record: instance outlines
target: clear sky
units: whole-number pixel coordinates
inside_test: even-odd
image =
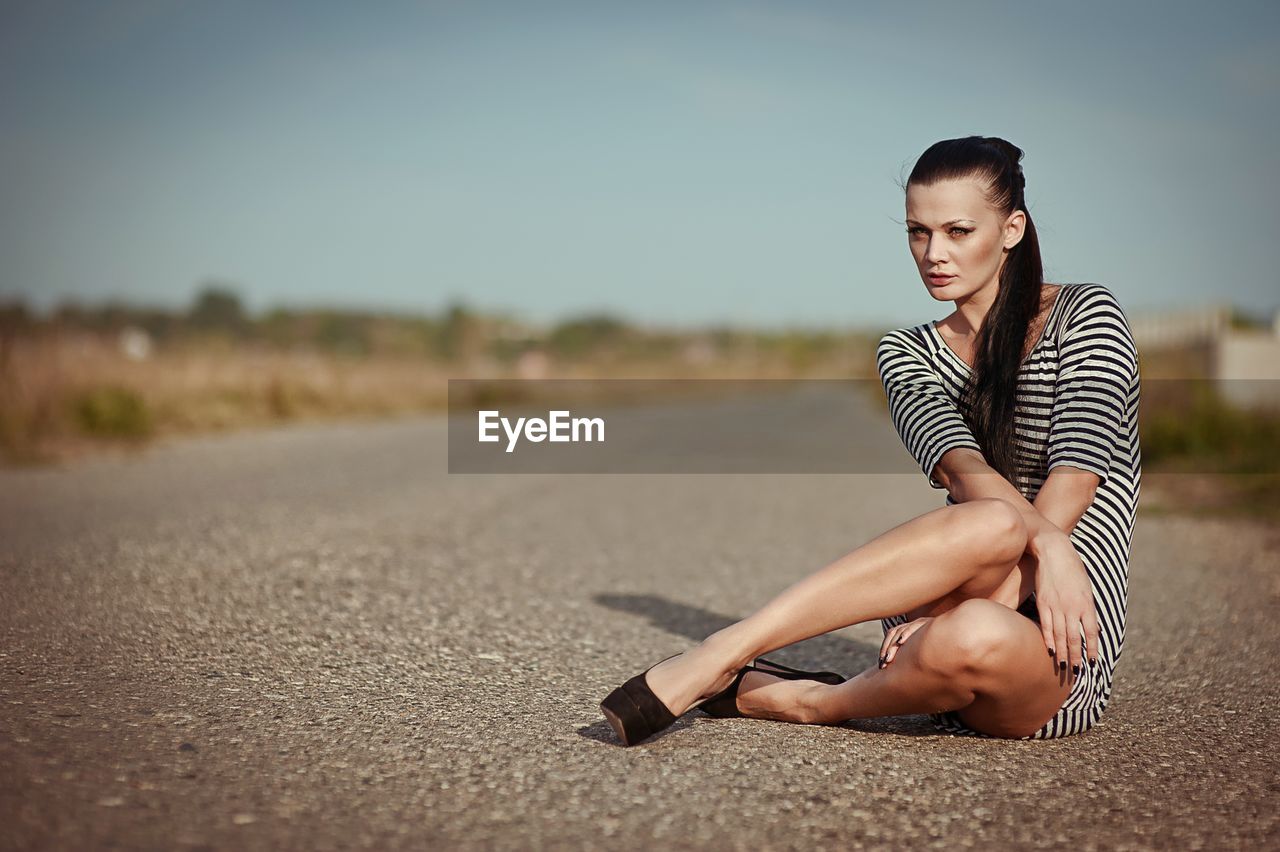
[[[1132,311],[1227,302],[1263,314],[1280,306],[1280,165],[1280,3],[992,2],[451,2],[323,3],[7,0],[0,10],[0,298],[20,295],[41,309],[69,297],[181,306],[210,278],[234,284],[254,311],[276,305],[326,305],[437,311],[453,299],[542,321],[599,309],[654,323],[853,326],[924,321],[950,312],[926,295],[908,253],[899,180],[929,143],[968,134],[1002,135],[1026,150],[1027,199],[1041,236],[1048,281],[1101,281]]]

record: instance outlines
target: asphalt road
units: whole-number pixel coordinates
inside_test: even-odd
[[[1134,541],[1129,630],[1112,700],[1098,728],[1064,740],[1034,742],[983,740],[938,734],[922,715],[812,726],[688,714],[662,736],[633,749],[619,747],[597,703],[627,677],[752,610],[781,589],[885,529],[942,503],[920,475],[451,475],[446,472],[444,419],[417,419],[372,425],[323,425],[191,440],[56,470],[0,472],[0,848],[122,849],[657,848],[715,849],[976,846],[1093,849],[1280,847],[1276,719],[1280,534],[1238,523],[1144,513]],[[799,643],[772,656],[794,665],[853,673],[875,664],[881,632],[872,622]]]

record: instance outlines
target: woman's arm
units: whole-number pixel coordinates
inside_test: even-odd
[[[988,465],[980,453],[969,448],[955,448],[945,453],[932,473],[957,503],[979,498],[994,497],[1006,500],[1021,512],[1028,529],[1028,552],[1034,556],[1046,540],[1069,535],[1092,502],[1100,479],[1093,473],[1064,466],[1054,468],[1047,477],[1033,503],[1028,501],[1015,487]]]
[[[1092,502],[1100,477],[1090,472],[1060,464],[1051,471],[1032,505],[1011,483],[989,466],[980,453],[964,447],[946,451],[933,474],[957,502],[990,497],[1006,500],[1020,511],[1028,527],[1028,544],[1023,559],[1035,562],[1035,591],[1042,635],[1050,652],[1064,668],[1069,662],[1074,676],[1085,657],[1078,631],[1082,628],[1088,656],[1096,663],[1099,644],[1099,627],[1090,579],[1069,535]]]
[[[1041,515],[1069,537],[1080,519],[1092,503],[1101,480],[1092,472],[1062,465],[1051,469],[1032,504]]]

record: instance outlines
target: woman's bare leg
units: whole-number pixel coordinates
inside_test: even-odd
[[[818,689],[827,685],[811,681],[786,680],[755,671],[745,676],[738,692],[738,708],[749,717],[813,724],[842,722],[846,719],[939,712],[966,706],[976,698],[975,683],[965,675],[961,661],[965,652],[958,646],[949,654],[929,631],[947,632],[946,622],[936,618],[913,634],[897,651],[893,662],[884,668],[871,667],[837,687]]]
[[[749,672],[738,690],[738,708],[749,717],[815,724],[831,724],[854,718],[956,711],[967,726],[995,736],[1016,737],[1032,734],[1054,715],[1071,690],[1072,678],[1059,671],[1054,660],[1046,657],[1043,637],[1035,623],[1004,605],[988,599],[973,598],[965,601],[926,623],[899,646],[892,662],[885,668],[871,667],[845,683],[833,686],[810,681],[788,681],[763,673]]]
[[[1015,507],[1000,499],[981,499],[936,509],[893,528],[790,587],[747,618],[713,634],[696,647],[651,669],[646,679],[656,696],[674,713],[681,714],[700,699],[726,687],[741,666],[770,651],[850,625],[907,612],[950,596],[985,597],[1004,587],[1026,547],[1025,524]]]

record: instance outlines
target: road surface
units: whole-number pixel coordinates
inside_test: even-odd
[[[189,440],[52,470],[15,470],[0,475],[0,849],[528,849],[532,848],[839,849],[861,846],[1073,848],[1275,848],[1280,845],[1276,716],[1280,539],[1275,532],[1230,522],[1143,513],[1134,541],[1129,630],[1112,700],[1098,728],[1073,738],[1033,743],[940,735],[922,715],[808,726],[688,714],[662,736],[633,749],[619,747],[597,703],[624,679],[750,611],[791,583],[893,525],[942,503],[920,475],[448,475],[442,417],[375,424],[314,425]],[[876,663],[880,627],[870,622],[797,644],[772,656],[794,665],[853,673]]]

